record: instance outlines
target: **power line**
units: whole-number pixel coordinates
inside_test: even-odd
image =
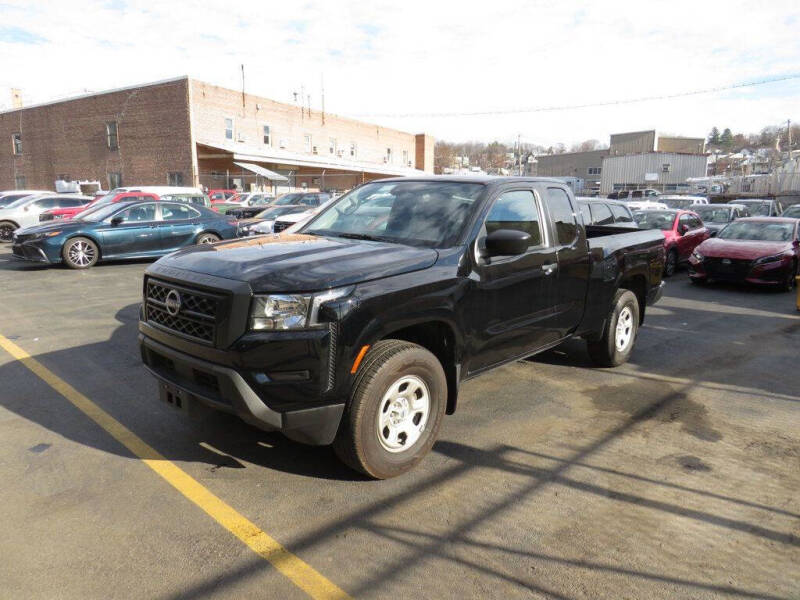
[[[713,93],[786,81],[800,79],[800,73],[776,77],[750,82],[746,82],[723,86],[670,94],[600,102],[558,106],[548,106],[467,112],[411,113],[378,113],[353,115],[362,118],[409,118],[454,117],[483,116],[562,111],[639,103],[658,100],[664,100]]]

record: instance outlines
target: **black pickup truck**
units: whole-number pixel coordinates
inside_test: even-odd
[[[209,407],[229,412],[265,430],[280,430],[291,439],[312,444],[333,444],[337,455],[350,466],[374,478],[392,477],[413,467],[432,447],[444,416],[455,411],[460,383],[494,367],[543,351],[571,337],[584,338],[594,363],[608,368],[625,362],[631,352],[647,306],[661,298],[664,237],[657,231],[585,226],[571,191],[561,182],[539,178],[427,178],[379,180],[356,188],[295,231],[184,249],[160,259],[145,272],[139,339],[144,364],[160,380],[161,397],[178,408]]]

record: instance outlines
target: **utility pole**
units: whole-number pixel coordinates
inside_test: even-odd
[[[791,159],[792,146],[791,129],[791,122],[788,118],[787,121],[787,134],[788,154],[788,158]]]
[[[245,114],[245,79],[244,64],[241,64],[242,87],[242,106],[243,110],[242,115],[244,118]]]
[[[521,136],[522,135],[518,134],[517,144],[518,160],[519,160],[518,175],[521,176],[522,174],[522,163],[521,140]]]

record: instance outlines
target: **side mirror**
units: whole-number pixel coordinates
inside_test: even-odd
[[[530,244],[531,236],[527,233],[519,230],[499,229],[486,236],[485,243],[487,252],[489,256],[511,256],[520,255],[526,252]]]
[[[719,231],[717,230],[711,230],[710,233],[710,237],[715,237],[718,235]]]
[[[123,223],[124,219],[120,216],[116,216],[111,219],[110,224],[115,227]]]

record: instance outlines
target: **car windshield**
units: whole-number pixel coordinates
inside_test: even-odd
[[[672,229],[673,224],[677,214],[672,211],[652,210],[650,211],[638,211],[634,213],[634,218],[640,229],[654,229],[667,230]]]
[[[674,198],[668,199],[662,198],[658,201],[668,206],[669,208],[680,209],[691,207],[693,204],[691,200]]]
[[[720,207],[708,206],[702,207],[695,207],[694,210],[701,218],[703,222],[710,223],[726,223],[731,220],[732,209]]]
[[[737,220],[726,226],[719,234],[717,238],[724,239],[783,242],[792,240],[795,227],[794,223],[757,221],[749,221]]]
[[[12,202],[4,207],[9,209],[16,208],[25,204],[33,200],[38,196],[35,195],[26,195]]]
[[[770,208],[770,204],[767,202],[750,202],[744,203],[749,209],[751,215],[756,216],[769,216],[771,211]]]
[[[472,212],[475,202],[483,191],[484,185],[475,183],[418,181],[392,181],[364,184],[330,205],[301,230],[305,233],[364,239],[375,239],[405,244],[432,247],[447,247],[455,244]]]
[[[110,203],[120,192],[112,191],[107,194],[101,197],[96,201],[95,206],[102,206]]]
[[[130,204],[122,202],[123,203],[117,203],[102,205],[94,205],[91,210],[84,211],[75,217],[81,220],[93,222],[100,222],[107,218],[119,210],[130,206]]]
[[[800,218],[800,205],[796,205],[790,207],[783,212],[781,216],[785,217],[794,218]]]
[[[275,203],[276,206],[288,205],[293,204],[298,204],[303,195],[302,193],[298,193],[294,194],[287,194],[279,198]]]
[[[289,205],[287,206],[281,206],[269,208],[262,211],[256,215],[256,218],[263,219],[274,219],[280,216],[294,212],[303,212],[304,207],[293,205]]]

